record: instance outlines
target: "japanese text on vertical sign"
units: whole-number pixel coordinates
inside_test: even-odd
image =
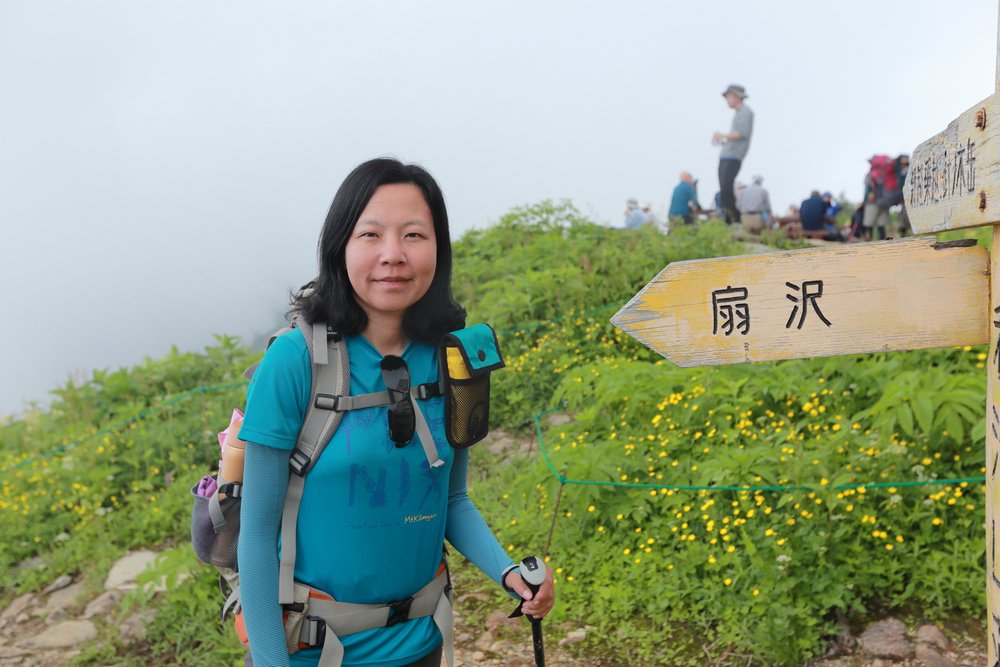
[[[975,153],[976,143],[968,138],[964,144],[960,142],[949,149],[948,148],[913,163],[908,177],[911,181],[908,206],[920,206],[934,204],[949,198],[967,195],[974,192],[976,185],[976,160]]]

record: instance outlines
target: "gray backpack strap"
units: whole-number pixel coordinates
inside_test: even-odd
[[[418,395],[419,391],[419,387],[412,387],[410,392],[414,409],[417,435],[418,435],[428,463],[431,468],[435,468],[444,465],[444,461],[439,457],[433,437],[430,431],[429,426],[419,406]]]
[[[342,411],[389,405],[391,402],[387,391],[383,391],[353,396],[339,396],[335,408]]]
[[[432,617],[442,636],[445,657],[447,667],[454,667],[454,623],[452,606],[449,592],[440,596]]]
[[[218,492],[211,494],[208,500],[208,512],[216,534],[220,533],[225,526],[226,522],[224,515],[221,508],[220,501],[218,497]]]
[[[325,365],[328,364],[328,351],[326,347],[322,345],[314,347],[316,341],[322,341],[326,338],[327,328],[325,324],[320,322],[312,324],[311,329],[303,326],[303,332],[310,331],[310,335],[306,335],[306,341],[312,356],[312,360],[313,364]]]
[[[289,477],[281,523],[281,556],[279,566],[279,604],[294,604],[294,569],[297,547],[296,540],[297,516],[302,497],[305,476],[292,473]]]
[[[281,329],[274,333],[269,339],[265,349],[269,348],[276,338],[292,330],[292,326],[288,326]],[[257,361],[250,366],[243,372],[243,376],[248,380],[252,379],[253,375],[261,361]]]
[[[294,602],[294,566],[296,554],[297,517],[304,485],[304,479],[339,425],[343,413],[335,409],[337,402],[321,399],[350,395],[350,369],[346,344],[341,337],[328,330],[326,324],[300,325],[312,360],[312,385],[309,406],[289,463],[291,471],[281,522],[281,558],[279,566],[279,604],[290,604]]]
[[[224,604],[224,605],[220,614],[220,618],[225,619],[230,611],[236,612],[240,611],[241,607],[240,602],[239,585],[235,585],[232,589]]]

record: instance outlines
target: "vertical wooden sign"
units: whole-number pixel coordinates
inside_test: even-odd
[[[991,326],[987,384],[985,461],[986,489],[985,493],[986,544],[987,623],[989,629],[987,666],[994,667],[1000,666],[1000,569],[997,562],[997,551],[1000,540],[1000,497],[998,485],[1000,481],[1000,407],[997,402],[1000,397],[1000,226],[993,226],[990,261],[990,301],[988,314]],[[1000,18],[998,18],[997,61],[995,80],[995,91],[1000,93]]]

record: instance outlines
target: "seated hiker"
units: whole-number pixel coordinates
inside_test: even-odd
[[[806,237],[835,241],[842,239],[836,229],[830,230],[826,218],[829,202],[824,200],[818,190],[813,190],[808,198],[801,203],[800,212],[803,233]]]
[[[626,204],[626,209],[624,213],[624,228],[632,230],[638,229],[647,223],[647,217],[640,207],[637,199],[633,198],[628,198]]]
[[[701,211],[697,198],[696,183],[689,171],[682,171],[679,176],[680,181],[673,191],[668,215],[669,219],[680,219],[685,224],[692,224],[694,214]]]
[[[744,231],[751,234],[758,234],[764,229],[770,229],[772,214],[768,191],[763,187],[763,176],[755,175],[752,180],[752,184],[743,191],[738,199],[737,205],[740,212],[741,221]]]

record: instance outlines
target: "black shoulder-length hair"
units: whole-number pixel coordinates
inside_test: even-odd
[[[462,328],[465,322],[465,311],[453,298],[451,288],[452,257],[447,213],[441,188],[426,170],[416,164],[405,164],[392,158],[377,158],[360,164],[346,177],[334,197],[320,235],[318,246],[319,275],[292,295],[291,314],[299,314],[308,322],[325,322],[341,334],[359,335],[368,324],[367,315],[357,301],[346,270],[345,247],[361,214],[378,187],[390,184],[412,184],[420,189],[431,211],[436,239],[436,267],[434,276],[426,294],[404,313],[403,332],[411,339],[436,344],[445,333]]]

